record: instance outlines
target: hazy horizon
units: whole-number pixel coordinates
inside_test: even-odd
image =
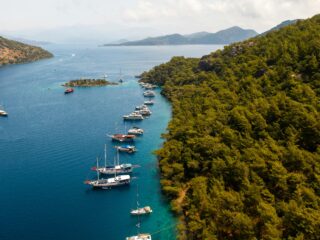
[[[8,1],[0,0],[1,5],[0,14],[0,35],[19,37],[32,40],[62,43],[106,43],[122,39],[134,40],[149,37],[175,33],[186,34],[203,31],[214,32],[234,26],[238,26],[245,29],[252,29],[261,33],[286,20],[309,18],[320,12],[320,0],[286,0],[279,2],[275,0],[240,0],[236,1],[228,0],[153,0],[124,0],[116,2],[109,0],[31,0],[27,1],[15,0]]]

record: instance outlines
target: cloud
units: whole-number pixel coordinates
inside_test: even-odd
[[[198,27],[209,28],[211,23],[211,28],[226,26],[230,24],[263,30],[274,25],[279,23],[284,20],[309,17],[320,12],[320,0],[230,0],[142,0],[138,0],[134,6],[125,9],[123,16],[124,19],[130,21],[130,24],[141,24],[148,25],[152,24],[163,25],[162,22],[172,26],[179,24],[183,30],[187,30],[187,27],[192,28],[198,26]]]
[[[0,0],[0,31],[16,31],[33,32],[30,30],[53,29],[76,26],[75,31],[83,26],[91,27],[97,30],[96,38],[101,36],[100,32],[108,32],[108,36],[116,35],[125,38],[133,35],[150,36],[174,33],[190,33],[200,31],[216,31],[236,25],[241,27],[254,29],[260,32],[264,31],[285,20],[310,17],[320,12],[320,0],[122,0],[118,1],[112,0],[32,0],[25,1],[18,0]]]

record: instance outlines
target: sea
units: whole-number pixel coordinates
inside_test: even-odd
[[[161,193],[158,163],[154,151],[162,146],[163,140],[160,135],[165,132],[171,117],[171,105],[160,93],[160,89],[156,90],[155,104],[150,107],[153,114],[143,121],[131,123],[123,121],[122,116],[133,111],[135,106],[144,103],[143,90],[139,85],[135,76],[169,60],[174,56],[199,57],[221,48],[219,45],[112,47],[101,47],[93,45],[50,44],[43,47],[54,54],[54,58],[37,61],[32,63],[4,66],[0,68],[0,103],[8,113],[8,117],[0,117],[0,240],[62,240],[66,239],[79,240],[122,240],[139,232],[152,234],[152,240],[175,240],[177,220],[170,210],[170,204]],[[120,154],[120,162],[141,165],[133,172],[130,186],[104,190],[95,190],[84,184],[84,180],[97,178],[96,172],[91,170],[99,157],[100,165],[104,164],[104,145],[107,144],[107,160],[112,164],[116,155],[115,145],[107,135],[124,132],[133,126],[144,128],[144,135],[135,140],[135,145],[138,150],[135,154]],[[76,88],[74,92],[65,96],[62,84],[70,80],[85,78],[101,78],[106,76],[109,81],[119,82],[120,72],[124,83],[114,86]],[[138,218],[130,215],[130,210],[136,208],[138,200],[140,206],[150,206],[154,210],[150,215]]]

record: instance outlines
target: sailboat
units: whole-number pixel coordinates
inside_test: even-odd
[[[109,189],[113,187],[117,187],[127,185],[131,184],[130,183],[131,179],[130,175],[121,175],[117,176],[117,172],[114,172],[114,177],[105,179],[100,179],[100,173],[101,172],[97,171],[97,180],[86,180],[84,183],[88,185],[90,185],[94,188],[107,189]],[[96,169],[99,169],[99,160],[97,157],[97,165]]]
[[[121,67],[120,70],[120,75],[119,82],[122,83],[123,83],[122,74]]]
[[[96,171],[102,174],[108,175],[119,174],[127,174],[132,172],[133,170],[133,165],[129,163],[130,164],[120,164],[119,154],[119,150],[117,148],[117,158],[114,165],[107,165],[107,161],[106,144],[105,146],[104,152],[105,154],[105,166],[103,167],[93,167],[92,170]]]
[[[130,211],[130,214],[136,216],[142,215],[146,215],[152,213],[152,210],[150,206],[147,206],[140,208],[139,200],[138,197],[139,199],[138,186],[137,188],[137,208]]]

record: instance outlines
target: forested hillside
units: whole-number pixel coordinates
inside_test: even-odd
[[[45,58],[49,58],[53,56],[52,54],[42,48],[29,45],[15,41],[4,38],[0,36],[0,65],[20,63],[34,61]]]
[[[175,57],[169,62],[156,67],[150,71],[142,74],[142,81],[160,84],[163,88],[163,94],[171,100],[173,107],[173,117],[168,127],[168,133],[164,134],[166,141],[162,149],[157,151],[162,177],[161,182],[164,192],[172,201],[172,208],[179,216],[182,223],[179,227],[179,239],[299,239],[311,240],[320,239],[320,71],[319,67],[320,55],[320,14],[310,19],[301,21],[277,31],[239,43],[233,44],[200,59],[188,59],[181,57]]]

